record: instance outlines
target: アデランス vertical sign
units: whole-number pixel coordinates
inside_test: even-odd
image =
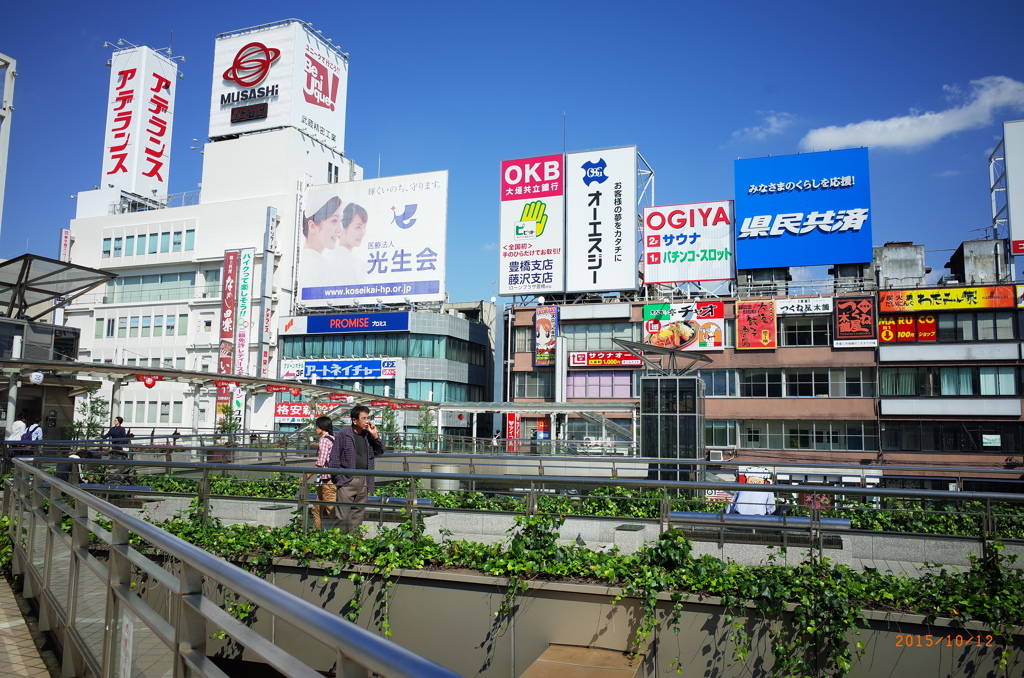
[[[138,47],[114,52],[110,62],[111,72],[104,144],[104,154],[101,183],[152,200],[163,200],[167,197],[174,102],[177,80],[177,65],[173,60],[147,47]]]
[[[564,260],[564,171],[562,154],[526,159],[505,161],[501,163],[499,293],[504,296],[541,294],[563,292],[565,271]]]
[[[636,198],[637,154],[634,146],[567,154],[565,164],[566,241],[565,246],[566,292],[595,292],[637,289],[637,259]]]

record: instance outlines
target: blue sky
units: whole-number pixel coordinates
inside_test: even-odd
[[[350,55],[346,153],[375,177],[379,160],[384,175],[450,170],[447,289],[453,302],[486,298],[496,293],[500,161],[556,153],[565,145],[569,151],[634,144],[655,171],[656,205],[732,199],[734,159],[842,147],[869,146],[875,245],[904,240],[925,244],[934,278],[960,241],[983,237],[991,221],[987,159],[1001,135],[1001,121],[1024,118],[1024,4],[1017,0],[862,2],[605,2],[382,2],[310,3],[302,10],[262,1],[226,4],[185,1],[175,3],[11,2],[0,9],[0,50],[18,61],[0,258],[27,252],[56,257],[59,231],[74,216],[73,194],[99,184],[108,73],[103,42],[122,39],[186,56],[176,101],[170,184],[172,194],[197,188],[203,157],[190,147],[207,134],[214,37],[218,33],[295,16],[311,23]]]

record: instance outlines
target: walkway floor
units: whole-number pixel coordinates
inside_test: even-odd
[[[53,675],[39,650],[13,591],[6,581],[0,580],[0,662],[3,666],[4,677],[17,678],[49,678]]]

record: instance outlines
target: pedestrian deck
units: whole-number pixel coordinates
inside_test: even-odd
[[[49,664],[39,650],[13,591],[6,582],[0,582],[0,663],[2,663],[4,676],[12,678],[48,678],[60,675],[59,667],[48,665],[53,663],[52,658]],[[51,669],[55,669],[55,673],[51,673]]]

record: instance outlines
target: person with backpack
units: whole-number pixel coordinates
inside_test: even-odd
[[[336,436],[330,459],[330,468],[375,470],[375,458],[385,453],[385,447],[379,436],[369,409],[363,405],[356,405],[350,412],[352,425],[341,430]],[[374,490],[374,479],[372,475],[353,475],[334,475],[333,481],[337,486],[338,516],[341,530],[345,532],[353,532],[362,524],[366,509],[361,505],[366,503],[368,495]]]
[[[315,429],[320,436],[318,445],[317,468],[327,468],[330,464],[330,459],[335,441],[333,433],[333,424],[330,418],[326,416],[316,418]],[[333,475],[326,474],[317,474],[318,482],[316,491],[318,500],[332,503],[336,501],[336,486],[333,480]],[[314,505],[311,510],[314,528],[318,530],[322,528],[322,514],[324,519],[332,520],[335,514],[335,506]],[[308,481],[314,474],[308,474],[306,478]]]
[[[41,418],[35,417],[22,436],[22,442],[29,444],[42,441],[43,436],[41,426]]]

